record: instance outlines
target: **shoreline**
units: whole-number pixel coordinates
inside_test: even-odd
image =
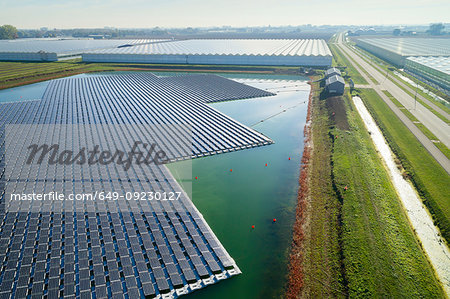
[[[288,281],[286,293],[286,298],[297,298],[303,287],[304,283],[304,276],[303,261],[304,257],[303,246],[303,242],[305,237],[305,233],[304,229],[307,209],[307,199],[309,195],[309,172],[311,155],[313,151],[311,135],[312,131],[311,127],[312,107],[312,102],[313,94],[315,91],[314,87],[310,81],[311,88],[309,96],[306,123],[304,129],[304,147],[300,166],[299,187],[297,198],[296,217],[293,227],[293,231],[292,242],[289,256],[288,277]]]

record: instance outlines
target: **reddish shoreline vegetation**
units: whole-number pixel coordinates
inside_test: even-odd
[[[291,250],[289,257],[289,266],[288,283],[286,293],[286,298],[297,298],[304,284],[304,276],[303,261],[304,257],[303,248],[303,243],[305,236],[304,228],[305,220],[305,216],[307,205],[306,203],[309,191],[308,176],[310,156],[312,152],[311,135],[312,98],[313,96],[314,88],[311,87],[308,104],[306,123],[304,129],[304,148],[300,166],[299,187],[297,200],[296,215],[293,231]],[[310,81],[309,85],[313,85]]]

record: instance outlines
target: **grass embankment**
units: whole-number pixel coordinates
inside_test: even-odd
[[[299,74],[299,67],[257,66],[210,65],[189,65],[167,64],[140,64],[118,63],[84,63],[79,59],[65,61],[55,62],[0,62],[0,89],[9,88],[38,82],[53,79],[84,73],[107,71],[166,71],[175,72],[179,71],[202,72],[223,72],[246,73],[288,74]]]
[[[287,298],[296,298],[299,293],[301,297],[310,298],[345,297],[346,293],[342,275],[341,266],[342,259],[340,255],[341,251],[338,237],[339,223],[339,202],[334,192],[331,180],[331,142],[328,136],[328,114],[324,111],[323,103],[319,102],[319,90],[318,83],[314,83],[312,89],[312,100],[309,105],[313,120],[309,138],[312,142],[313,158],[308,161],[301,161],[309,164],[301,169],[299,199],[291,255],[289,281],[287,293]],[[305,171],[307,171],[307,178],[303,178]],[[305,145],[304,159],[307,148]],[[304,184],[312,187],[307,189]]]
[[[304,222],[305,232],[303,244],[304,260],[304,287],[299,295],[306,298],[339,297],[406,298],[424,297],[429,298],[439,298],[445,296],[415,236],[395,190],[365,127],[347,93],[346,97],[337,97],[321,100],[315,97],[313,103],[313,119],[312,130],[313,152],[310,162],[309,193]]]
[[[439,141],[435,144],[445,156],[450,159],[450,151],[445,144],[441,143],[440,141],[426,126],[419,122],[419,120],[405,107],[386,90],[382,91],[385,93],[396,106],[400,108],[403,113],[412,121],[414,122],[415,126],[419,128],[427,137],[429,139],[432,141]]]
[[[370,89],[362,89],[358,92],[383,133],[391,148],[401,163],[405,173],[411,180],[423,201],[428,208],[447,243],[450,243],[450,203],[448,195],[450,194],[450,177],[447,173],[433,158],[426,150],[417,139],[399,119],[395,115],[383,100],[379,98],[375,91]]]

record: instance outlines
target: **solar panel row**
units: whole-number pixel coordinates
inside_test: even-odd
[[[239,273],[239,269],[215,236],[201,215],[164,165],[145,167],[134,163],[127,172],[116,165],[92,165],[88,167],[69,165],[27,164],[22,161],[28,141],[58,142],[70,148],[83,144],[95,144],[130,145],[132,140],[152,136],[163,145],[172,159],[184,158],[208,153],[211,149],[232,150],[271,143],[270,139],[255,131],[238,123],[206,105],[209,97],[225,99],[225,92],[207,86],[213,82],[223,82],[224,89],[237,87],[219,77],[205,78],[205,97],[200,96],[202,88],[198,76],[196,80],[197,95],[190,89],[178,88],[186,84],[186,77],[181,85],[149,74],[138,74],[77,79],[65,79],[51,82],[42,101],[8,103],[0,106],[0,140],[2,144],[1,161],[3,170],[1,180],[6,193],[2,193],[0,223],[0,296],[5,297],[48,296],[52,298],[65,297],[84,298],[94,295],[99,298],[123,296],[152,297],[167,294],[174,297],[192,290],[189,285],[205,279],[216,281],[215,274],[222,274],[227,277]],[[43,202],[21,202],[17,205],[7,199],[8,192],[92,192],[105,189],[118,192],[152,190],[180,192],[181,196],[179,201]],[[182,139],[191,131],[179,126],[186,123],[192,128],[193,140]],[[246,89],[256,96],[264,93],[242,87],[239,91],[244,97]]]

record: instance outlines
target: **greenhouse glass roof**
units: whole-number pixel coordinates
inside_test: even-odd
[[[366,38],[358,40],[386,50],[392,52],[396,53],[403,56],[450,56],[450,39],[438,38]]]
[[[414,62],[421,64],[427,67],[435,69],[448,75],[450,75],[450,57],[445,57],[441,56],[437,57],[425,57],[419,56],[421,57],[408,57],[407,59]]]
[[[6,40],[0,41],[0,52],[18,52],[23,53],[42,52],[62,54],[81,53],[87,50],[91,50],[109,48],[115,48],[121,46],[140,44],[155,42],[161,41],[162,40],[139,39],[128,39],[104,40],[82,39],[19,39],[15,40]]]
[[[266,55],[281,56],[330,56],[332,55],[325,41],[316,39],[208,39],[194,39],[192,40],[185,40],[155,43],[122,48],[106,49],[91,51],[88,53],[103,54],[144,54],[167,55],[258,55],[262,56]]]

